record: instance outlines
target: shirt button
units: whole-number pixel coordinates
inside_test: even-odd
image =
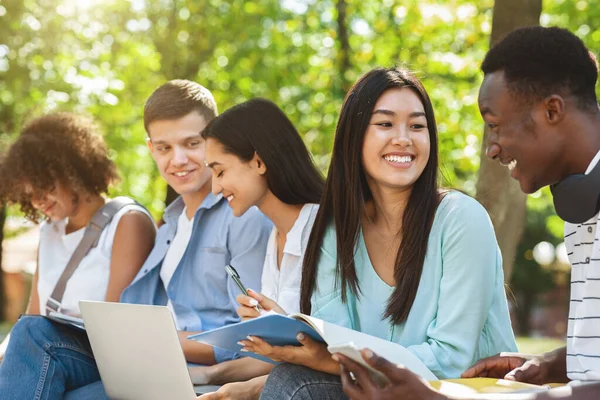
[[[592,231],[592,227],[590,227],[592,226],[588,227],[588,232],[591,233]]]
[[[170,245],[171,241],[172,240],[167,240],[167,245]]]
[[[148,269],[146,269],[145,271],[144,269],[144,274],[147,274],[148,273]]]
[[[586,257],[585,262],[588,263],[590,262],[590,258],[588,257]]]

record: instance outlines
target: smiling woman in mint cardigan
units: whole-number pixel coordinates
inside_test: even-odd
[[[357,82],[346,97],[336,131],[333,153],[324,193],[305,254],[301,292],[301,311],[325,320],[403,345],[416,355],[439,378],[456,378],[476,360],[499,352],[516,350],[505,293],[501,257],[491,222],[484,208],[475,200],[458,192],[441,190],[437,184],[438,154],[437,130],[431,102],[420,81],[406,70],[377,68],[368,73]],[[339,376],[340,368],[323,345],[301,336],[301,347],[274,347],[257,338],[243,342],[247,349],[287,362],[275,367],[270,374],[262,394],[261,399],[304,399],[327,395],[331,398],[345,398]]]
[[[484,208],[475,200],[459,192],[447,192],[439,204],[430,233],[426,254],[416,296],[406,319],[397,325],[382,317],[395,288],[381,279],[371,263],[363,234],[359,232],[354,259],[361,296],[348,291],[346,302],[342,301],[342,290],[336,283],[336,235],[333,225],[329,226],[324,236],[317,271],[317,285],[311,300],[312,316],[400,344],[408,348],[439,378],[456,378],[477,360],[502,351],[517,351],[507,311],[501,256],[490,220]]]

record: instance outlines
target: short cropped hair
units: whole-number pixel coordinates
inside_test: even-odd
[[[556,27],[541,27],[537,26],[520,28],[510,33],[490,50],[483,61],[481,68],[485,75],[502,70],[509,90],[514,94],[522,96],[525,101],[530,102],[542,99],[554,93],[560,93],[574,96],[580,109],[592,109],[597,107],[595,87],[598,76],[598,63],[594,54],[587,49],[582,40],[567,30]]]
[[[107,192],[108,186],[118,178],[117,167],[109,157],[109,152],[98,127],[92,119],[71,113],[54,113],[33,120],[24,127],[20,135],[3,156],[0,165],[0,175],[3,179],[0,183],[0,202],[4,204],[19,204],[26,217],[36,222],[41,215],[31,204],[32,196],[41,196],[54,189],[57,183],[63,184],[74,193],[76,199],[81,192],[97,195]],[[26,190],[26,185],[31,186],[32,190]]]
[[[144,109],[144,127],[149,134],[148,127],[152,122],[159,120],[172,120],[181,118],[195,111],[202,115],[207,123],[213,120],[218,114],[217,106],[214,98],[211,92],[201,85],[195,82],[187,80],[178,79],[167,82],[155,90],[146,102]]]

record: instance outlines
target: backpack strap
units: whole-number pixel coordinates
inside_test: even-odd
[[[61,308],[61,303],[66,287],[68,281],[82,260],[89,252],[92,248],[96,247],[102,232],[116,214],[125,206],[138,203],[129,197],[121,196],[113,199],[97,210],[88,224],[85,229],[83,237],[68,262],[55,287],[46,304],[46,312],[59,312]]]

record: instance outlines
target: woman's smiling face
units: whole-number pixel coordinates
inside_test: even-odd
[[[394,88],[384,92],[377,101],[364,139],[362,151],[362,160],[366,175],[370,185],[393,188],[404,190],[411,188],[422,174],[429,159],[430,151],[430,136],[424,107],[419,97],[411,88]]]
[[[263,199],[269,190],[265,174],[267,169],[261,159],[255,154],[252,160],[245,162],[235,155],[226,152],[220,142],[213,138],[206,139],[206,163],[212,171],[212,190],[214,194],[222,194],[227,200],[235,216],[241,216],[252,206],[260,206]]]

